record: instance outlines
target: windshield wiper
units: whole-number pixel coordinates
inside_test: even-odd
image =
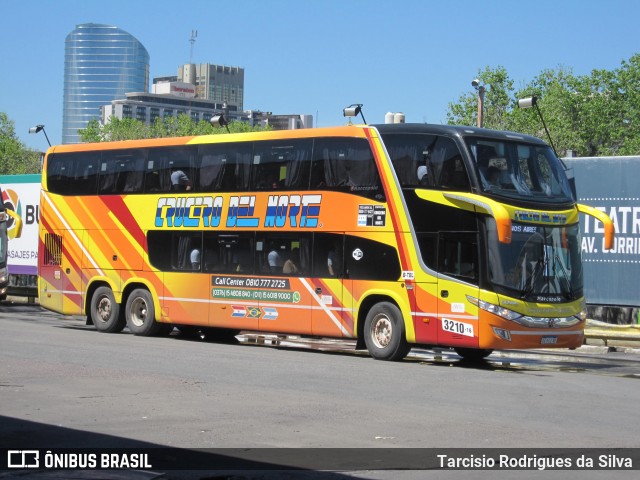
[[[567,284],[568,290],[569,291],[565,292],[568,300],[572,300],[575,299],[574,291],[569,277],[568,273],[564,267],[557,254],[555,254],[554,258],[554,262],[559,265],[561,270],[563,274],[564,279]],[[554,274],[555,272],[555,264],[554,266]]]
[[[548,257],[546,257],[542,260],[538,260],[533,270],[531,275],[529,284],[523,288],[521,292],[520,299],[525,300],[532,294],[539,275],[546,267],[548,263]]]

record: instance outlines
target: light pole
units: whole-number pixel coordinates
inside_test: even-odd
[[[484,85],[480,85],[479,79],[474,79],[471,84],[475,88],[478,93],[478,103],[477,120],[477,124],[478,128],[483,128],[484,112],[484,95],[486,90]]]
[[[51,144],[49,140],[43,125],[40,124],[30,128],[29,131],[30,134],[36,134],[40,132],[42,130],[45,135],[46,139],[50,147],[51,147]]]
[[[542,123],[550,144],[556,156],[558,156],[557,152],[541,112],[538,106],[537,102],[538,98],[534,95],[523,98],[518,100],[518,107],[522,109],[530,108],[534,106]]]

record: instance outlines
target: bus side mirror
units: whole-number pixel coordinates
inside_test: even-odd
[[[615,228],[611,219],[607,214],[595,208],[582,204],[577,204],[578,210],[580,212],[593,217],[602,222],[604,226],[604,248],[608,250],[613,248],[614,242],[615,232]]]

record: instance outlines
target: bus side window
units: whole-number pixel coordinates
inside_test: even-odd
[[[252,143],[246,142],[244,143],[236,143],[200,146],[198,153],[199,177],[197,184],[197,190],[203,192],[231,192],[248,190],[252,151]]]
[[[253,263],[253,257],[254,233],[246,233],[217,232],[204,234],[202,262],[204,271],[209,272],[230,274],[237,273],[253,273],[254,268]]]
[[[361,237],[347,235],[345,238],[344,259],[345,257],[345,277],[350,279],[390,281],[394,281],[399,279],[401,275],[401,266],[396,248],[386,244]]]
[[[478,279],[478,238],[476,233],[444,232],[440,234],[438,244],[438,269],[441,273],[453,276],[477,285]]]
[[[310,189],[326,189],[349,192],[382,201],[385,199],[376,163],[368,141],[364,139],[342,138],[337,139],[325,138],[315,140],[311,177],[312,181]]]
[[[256,273],[295,276],[306,276],[310,270],[310,258],[312,239],[312,233],[284,233],[268,232],[263,234],[258,234],[256,242]]]
[[[434,145],[438,137],[430,135],[394,134],[384,135],[384,142],[388,152],[397,176],[402,187],[432,187],[434,184],[433,168],[431,164],[431,153]]]
[[[81,153],[68,153],[54,154],[49,157],[49,166],[47,176],[47,184],[49,191],[64,195],[96,195],[98,172],[98,168],[101,156],[99,152],[83,152]]]
[[[192,233],[172,232],[174,235],[171,248],[171,262],[172,270],[189,271],[200,271],[200,261],[202,249],[202,235],[199,233]]]
[[[181,170],[188,179],[192,186],[196,184],[197,170],[194,165],[194,157],[196,151],[194,147],[161,147],[149,149],[147,158],[144,165],[144,191],[149,193],[160,192],[168,192],[174,190],[171,177],[172,173],[177,170]]]
[[[344,275],[344,235],[340,234],[322,233],[315,233],[313,243],[313,257],[312,276],[322,278],[342,278]]]
[[[110,150],[103,152],[99,170],[99,194],[141,193],[143,189],[145,154],[145,150]]]
[[[433,233],[416,233],[422,259],[427,267],[435,271],[437,270],[437,234]]]
[[[266,142],[255,142],[254,147],[251,177],[252,188],[256,190],[273,190],[277,189],[286,190],[307,190],[309,183],[309,175],[312,150],[312,140],[289,140],[288,141]]]
[[[426,183],[424,178],[420,179],[420,183],[438,188],[465,191],[470,191],[470,184],[467,170],[459,150],[455,143],[452,139],[445,137],[437,137],[425,160],[429,162],[426,166],[426,173],[429,177]]]

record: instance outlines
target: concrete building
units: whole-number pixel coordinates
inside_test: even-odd
[[[223,112],[225,106],[221,103],[195,98],[195,86],[178,82],[172,82],[165,84],[158,84],[154,86],[155,93],[134,92],[126,93],[126,98],[114,100],[109,104],[102,106],[100,119],[103,124],[107,124],[112,116],[119,119],[128,118],[136,119],[146,124],[153,124],[157,118],[177,117],[181,114],[186,114],[194,121],[208,121],[216,113]],[[249,121],[249,115],[239,111],[235,105],[227,105],[228,121]],[[164,93],[165,89],[171,93]]]
[[[178,68],[177,80],[181,82],[190,83],[196,86],[196,98],[208,100],[220,103],[227,102],[228,105],[232,105],[237,107],[238,111],[242,111],[244,107],[244,69],[239,67],[233,67],[221,65],[216,65],[215,64],[186,64]]]
[[[126,93],[125,98],[113,100],[110,104],[101,106],[100,122],[107,124],[112,116],[119,119],[128,118],[136,119],[146,124],[153,124],[157,118],[176,117],[181,114],[186,114],[194,121],[209,121],[212,116],[217,113],[224,113],[228,121],[240,121],[255,126],[271,125],[274,130],[313,128],[313,116],[294,114],[288,115],[274,115],[270,112],[255,110],[241,111],[236,105],[197,98],[196,93],[197,87],[189,83],[170,81],[161,81],[154,79],[151,93],[138,92]]]
[[[80,143],[78,129],[85,128],[89,121],[100,117],[102,107],[119,98],[125,98],[125,92],[147,92],[149,81],[149,54],[143,45],[132,35],[114,26],[100,24],[88,23],[79,25],[65,38],[65,58],[62,129],[62,143]]]

